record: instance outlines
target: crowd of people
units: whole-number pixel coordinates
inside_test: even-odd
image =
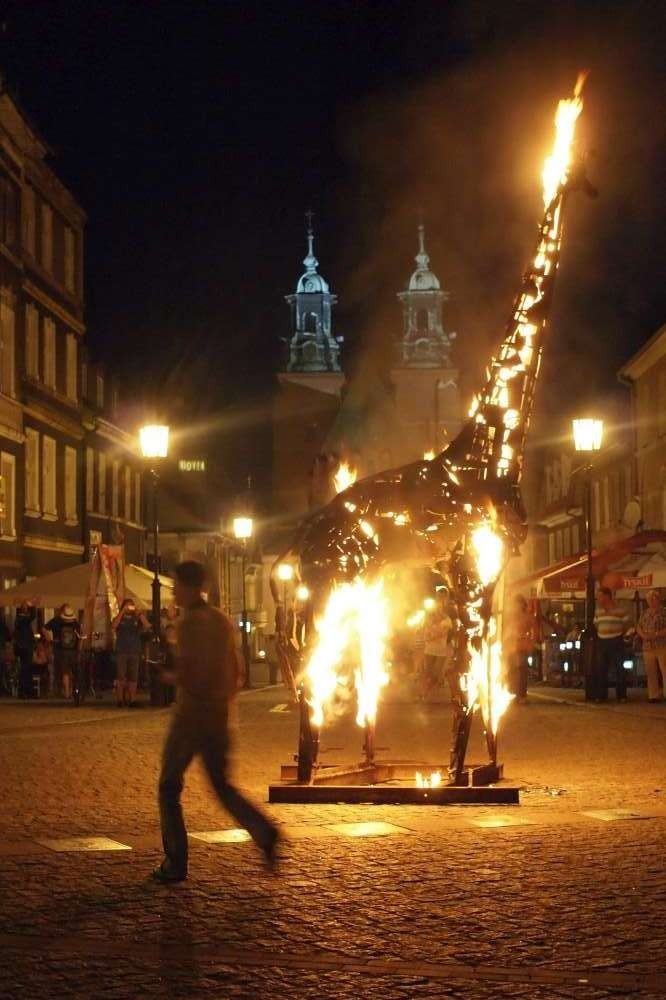
[[[63,604],[52,617],[39,627],[37,609],[27,602],[17,608],[12,626],[0,618],[0,693],[15,695],[22,700],[45,694],[68,699],[72,696],[74,679],[80,680],[88,692],[98,686],[112,684],[118,707],[133,707],[136,703],[137,691],[141,680],[146,681],[147,644],[152,636],[152,627],[146,616],[133,599],[128,598],[123,601],[118,614],[111,622],[112,651],[84,649],[84,637],[78,615],[68,603]],[[175,639],[173,623],[175,608],[162,625],[167,659]],[[110,663],[112,676],[108,676],[107,663]]]

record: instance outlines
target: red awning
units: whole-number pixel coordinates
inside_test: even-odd
[[[601,582],[605,574],[609,574],[608,584],[615,589],[642,589],[652,586],[652,578],[648,579],[649,574],[623,573],[621,566],[613,573],[614,564],[625,560],[628,555],[646,550],[648,546],[657,543],[666,544],[666,531],[646,531],[625,538],[600,550],[593,551],[592,560],[592,570],[596,581]],[[585,596],[587,569],[587,556],[577,556],[538,571],[511,584],[512,592],[538,580],[537,594],[542,597],[555,598],[559,596],[571,597],[575,595]]]

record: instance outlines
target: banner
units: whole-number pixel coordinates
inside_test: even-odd
[[[102,544],[97,547],[91,566],[90,576],[85,605],[83,626],[86,647],[96,649],[108,649],[113,645],[111,623],[118,613],[124,597],[124,546],[114,546]]]

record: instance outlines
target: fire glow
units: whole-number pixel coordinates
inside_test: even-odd
[[[357,478],[357,471],[347,461],[341,461],[333,478],[334,486],[337,494],[343,492],[354,484]]]

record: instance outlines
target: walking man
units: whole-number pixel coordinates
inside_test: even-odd
[[[594,623],[597,630],[598,637],[596,663],[593,667],[592,699],[598,701],[608,701],[609,669],[615,673],[615,683],[616,701],[627,702],[627,682],[623,665],[624,655],[624,634],[629,626],[629,615],[614,601],[612,590],[607,587],[600,587],[598,594]]]
[[[188,866],[188,843],[180,799],[185,771],[195,755],[200,754],[214,789],[221,803],[250,834],[269,862],[273,862],[278,835],[270,821],[229,783],[226,776],[228,739],[228,706],[238,687],[239,670],[232,623],[223,613],[207,604],[202,595],[205,578],[204,566],[189,560],[175,568],[174,600],[184,611],[178,626],[174,672],[164,671],[164,681],[177,685],[177,697],[170,729],[165,742],[159,786],[159,804],[165,860],[153,873],[154,878],[163,883],[179,882],[186,878]]]

